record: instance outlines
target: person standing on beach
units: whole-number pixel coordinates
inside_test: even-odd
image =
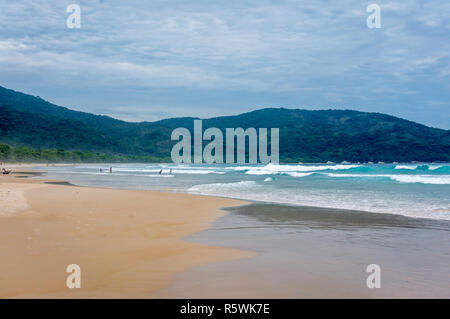
[[[111,166],[109,172],[112,173],[112,168]]]

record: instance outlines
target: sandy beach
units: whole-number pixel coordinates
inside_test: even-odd
[[[450,262],[450,247],[448,241],[450,223],[446,220],[407,217],[402,215],[304,206],[295,206],[238,200],[189,193],[156,191],[137,188],[192,183],[211,182],[214,177],[203,178],[175,169],[175,175],[149,175],[147,164],[144,176],[135,175],[137,167],[116,166],[113,173],[97,174],[98,166],[85,173],[76,166],[32,167],[33,171],[26,165],[7,166],[14,169],[11,175],[0,175],[0,298],[449,298],[448,266]],[[366,284],[367,266],[375,263],[382,268],[382,284],[380,289],[369,289]],[[81,267],[81,289],[70,289],[66,286],[67,266],[75,263]],[[247,183],[231,183],[233,190],[244,191]],[[217,183],[213,187],[220,188],[231,184]],[[257,189],[259,184],[250,184]]]
[[[152,298],[155,292],[169,285],[176,274],[193,267],[221,261],[230,260],[252,256],[251,252],[202,244],[186,242],[181,238],[203,230],[224,213],[219,208],[245,204],[241,201],[201,196],[147,191],[108,189],[68,186],[53,180],[23,178],[28,174],[16,171],[27,171],[23,166],[16,166],[13,174],[0,176],[0,298]],[[81,289],[68,289],[66,285],[66,267],[70,264],[78,264],[81,268]]]

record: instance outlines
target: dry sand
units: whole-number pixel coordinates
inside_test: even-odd
[[[182,241],[183,237],[203,230],[224,213],[218,208],[245,204],[241,201],[192,195],[158,192],[93,188],[48,184],[42,179],[17,178],[20,174],[0,175],[0,298],[151,298],[160,289],[164,288],[174,279],[176,274],[193,267],[210,263],[252,256],[254,253]],[[66,267],[70,264],[78,264],[81,268],[81,289],[69,289],[66,285]]]

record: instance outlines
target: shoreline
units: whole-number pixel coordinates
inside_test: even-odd
[[[92,204],[80,203],[80,210],[97,205],[98,200],[108,202],[110,198],[131,196],[133,202],[142,194],[148,194],[139,202],[151,201],[160,200],[164,224],[155,228],[169,233],[173,237],[157,238],[158,243],[144,248],[130,236],[137,228],[140,234],[147,232],[146,220],[120,213],[128,210],[130,206],[117,199],[107,208],[115,212],[87,212],[77,220],[71,208],[64,211],[69,214],[65,221],[57,221],[62,216],[51,212],[43,217],[51,224],[57,222],[75,227],[71,234],[95,235],[68,246],[77,253],[86,252],[91,259],[98,257],[99,261],[89,260],[88,267],[98,280],[89,282],[92,291],[81,293],[74,290],[64,293],[61,289],[40,294],[39,298],[297,298],[359,298],[448,297],[448,281],[444,280],[449,259],[438,250],[446,247],[445,239],[450,229],[450,221],[418,217],[362,211],[239,200],[211,195],[200,195],[172,190],[141,190],[129,188],[68,185],[65,181],[38,178],[34,177],[25,179],[11,178],[19,186],[27,182],[43,189],[23,191],[35,193],[36,201],[40,203],[72,194],[73,198],[88,200]],[[383,268],[383,290],[369,290],[365,286],[367,265],[375,262]],[[101,219],[103,228],[99,231],[82,231],[85,226],[92,228],[92,216]],[[170,213],[175,200],[179,202],[173,219],[164,219],[164,214]],[[148,250],[155,252],[159,260],[145,261],[142,256],[148,255]],[[60,270],[63,266],[61,261],[58,267],[59,285],[69,275]],[[198,204],[201,211],[205,205],[212,205],[208,212],[200,212],[192,206]],[[36,294],[16,295],[10,298],[36,298]],[[0,222],[0,254],[2,250],[2,227]],[[197,230],[180,230],[194,224]],[[57,242],[61,249],[66,248],[67,242]],[[106,248],[106,253],[95,251],[96,247]],[[116,243],[120,239],[128,241],[126,245]],[[28,217],[28,221],[36,224],[36,218]],[[109,221],[112,214],[116,223]],[[171,231],[174,225],[178,235]],[[143,216],[149,212],[137,212]],[[61,238],[53,232],[52,237]],[[109,195],[99,196],[99,192]],[[51,191],[53,196],[44,193]]]
[[[131,189],[145,189],[180,193],[197,194],[251,201],[294,206],[303,206],[399,215],[416,218],[449,219],[446,189],[448,182],[448,165],[428,167],[423,169],[412,166],[408,169],[393,167],[359,167],[350,168],[346,167],[332,168],[326,165],[322,167],[277,167],[266,171],[264,167],[253,168],[247,167],[230,167],[226,165],[208,166],[203,165],[133,164],[118,165],[113,168],[115,175],[104,171],[110,167],[108,163],[96,165],[75,165],[71,167],[51,167],[41,169],[49,172],[47,177],[68,180],[75,184],[86,186]],[[290,170],[307,171],[307,173],[290,173]],[[362,174],[355,174],[354,170],[367,172]],[[357,186],[362,185],[363,191]],[[174,173],[169,173],[173,167]]]
[[[144,189],[126,188],[122,188],[114,186],[94,186],[74,184],[65,180],[45,179],[45,184],[52,184],[77,187],[81,187],[111,190],[133,190],[166,193],[181,194],[220,199],[237,201],[243,203],[237,206],[246,206],[254,204],[272,205],[291,208],[306,209],[315,209],[358,214],[373,215],[373,217],[378,216],[385,218],[401,219],[413,221],[427,221],[431,222],[442,221],[447,221],[447,219],[425,217],[419,216],[413,216],[391,213],[387,213],[364,210],[360,210],[341,208],[319,206],[299,205],[292,203],[268,201],[248,199],[244,199],[237,197],[203,194],[195,193],[173,189],[173,190]],[[18,176],[18,178],[29,178],[33,181],[33,177],[39,177],[39,181],[43,179],[40,176],[47,174],[49,172],[43,171],[30,170],[26,167],[40,167],[45,168],[45,164],[27,164],[22,163],[18,166],[27,170],[20,172],[15,172],[30,176]],[[230,211],[234,210],[234,205],[219,208],[227,214]],[[77,163],[62,163],[56,164],[53,166],[68,166],[77,165]],[[9,167],[13,167],[15,165],[9,165]]]
[[[178,273],[197,266],[254,256],[254,253],[231,248],[187,242],[184,238],[209,228],[213,222],[227,213],[222,208],[247,204],[247,202],[199,195],[137,190],[111,189],[57,185],[65,181],[31,178],[16,178],[27,173],[13,173],[8,176],[0,176],[0,195],[6,204],[0,211],[0,244],[2,284],[0,288],[0,298],[152,298],[156,292],[168,286]],[[68,289],[66,285],[66,267],[70,264],[79,264],[82,272],[82,289]],[[31,171],[24,164],[18,167]]]
[[[324,206],[310,205],[301,205],[289,202],[264,200],[243,198],[232,196],[219,195],[203,193],[198,193],[175,189],[147,189],[131,188],[115,186],[101,186],[97,185],[93,186],[89,185],[80,185],[62,180],[59,182],[64,184],[79,187],[89,187],[105,189],[141,190],[147,190],[152,192],[156,192],[182,194],[201,196],[223,199],[229,199],[244,202],[246,202],[242,205],[258,204],[275,205],[289,207],[302,208],[321,209],[333,211],[351,212],[357,214],[372,214],[386,217],[399,218],[403,218],[413,220],[438,221],[444,221],[449,219],[435,217],[434,218],[423,216],[416,216],[399,213],[381,212],[348,208],[341,208]],[[75,166],[79,163],[65,163],[63,164],[56,164],[53,166]],[[23,164],[32,166],[45,168],[45,165],[41,165]],[[34,171],[38,174],[43,174],[48,173],[45,171]],[[228,207],[222,207],[226,212]],[[319,165],[324,163],[315,163]],[[91,163],[95,165],[99,163]],[[419,162],[414,164],[420,164]]]

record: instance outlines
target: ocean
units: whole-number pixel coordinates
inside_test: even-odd
[[[350,210],[401,215],[411,217],[450,220],[450,163],[433,164],[427,163],[409,164],[317,164],[255,165],[141,164],[85,164],[66,166],[45,167],[48,177],[67,180],[77,185],[141,189],[164,190],[234,198],[260,202]],[[108,173],[111,166],[113,174]]]

